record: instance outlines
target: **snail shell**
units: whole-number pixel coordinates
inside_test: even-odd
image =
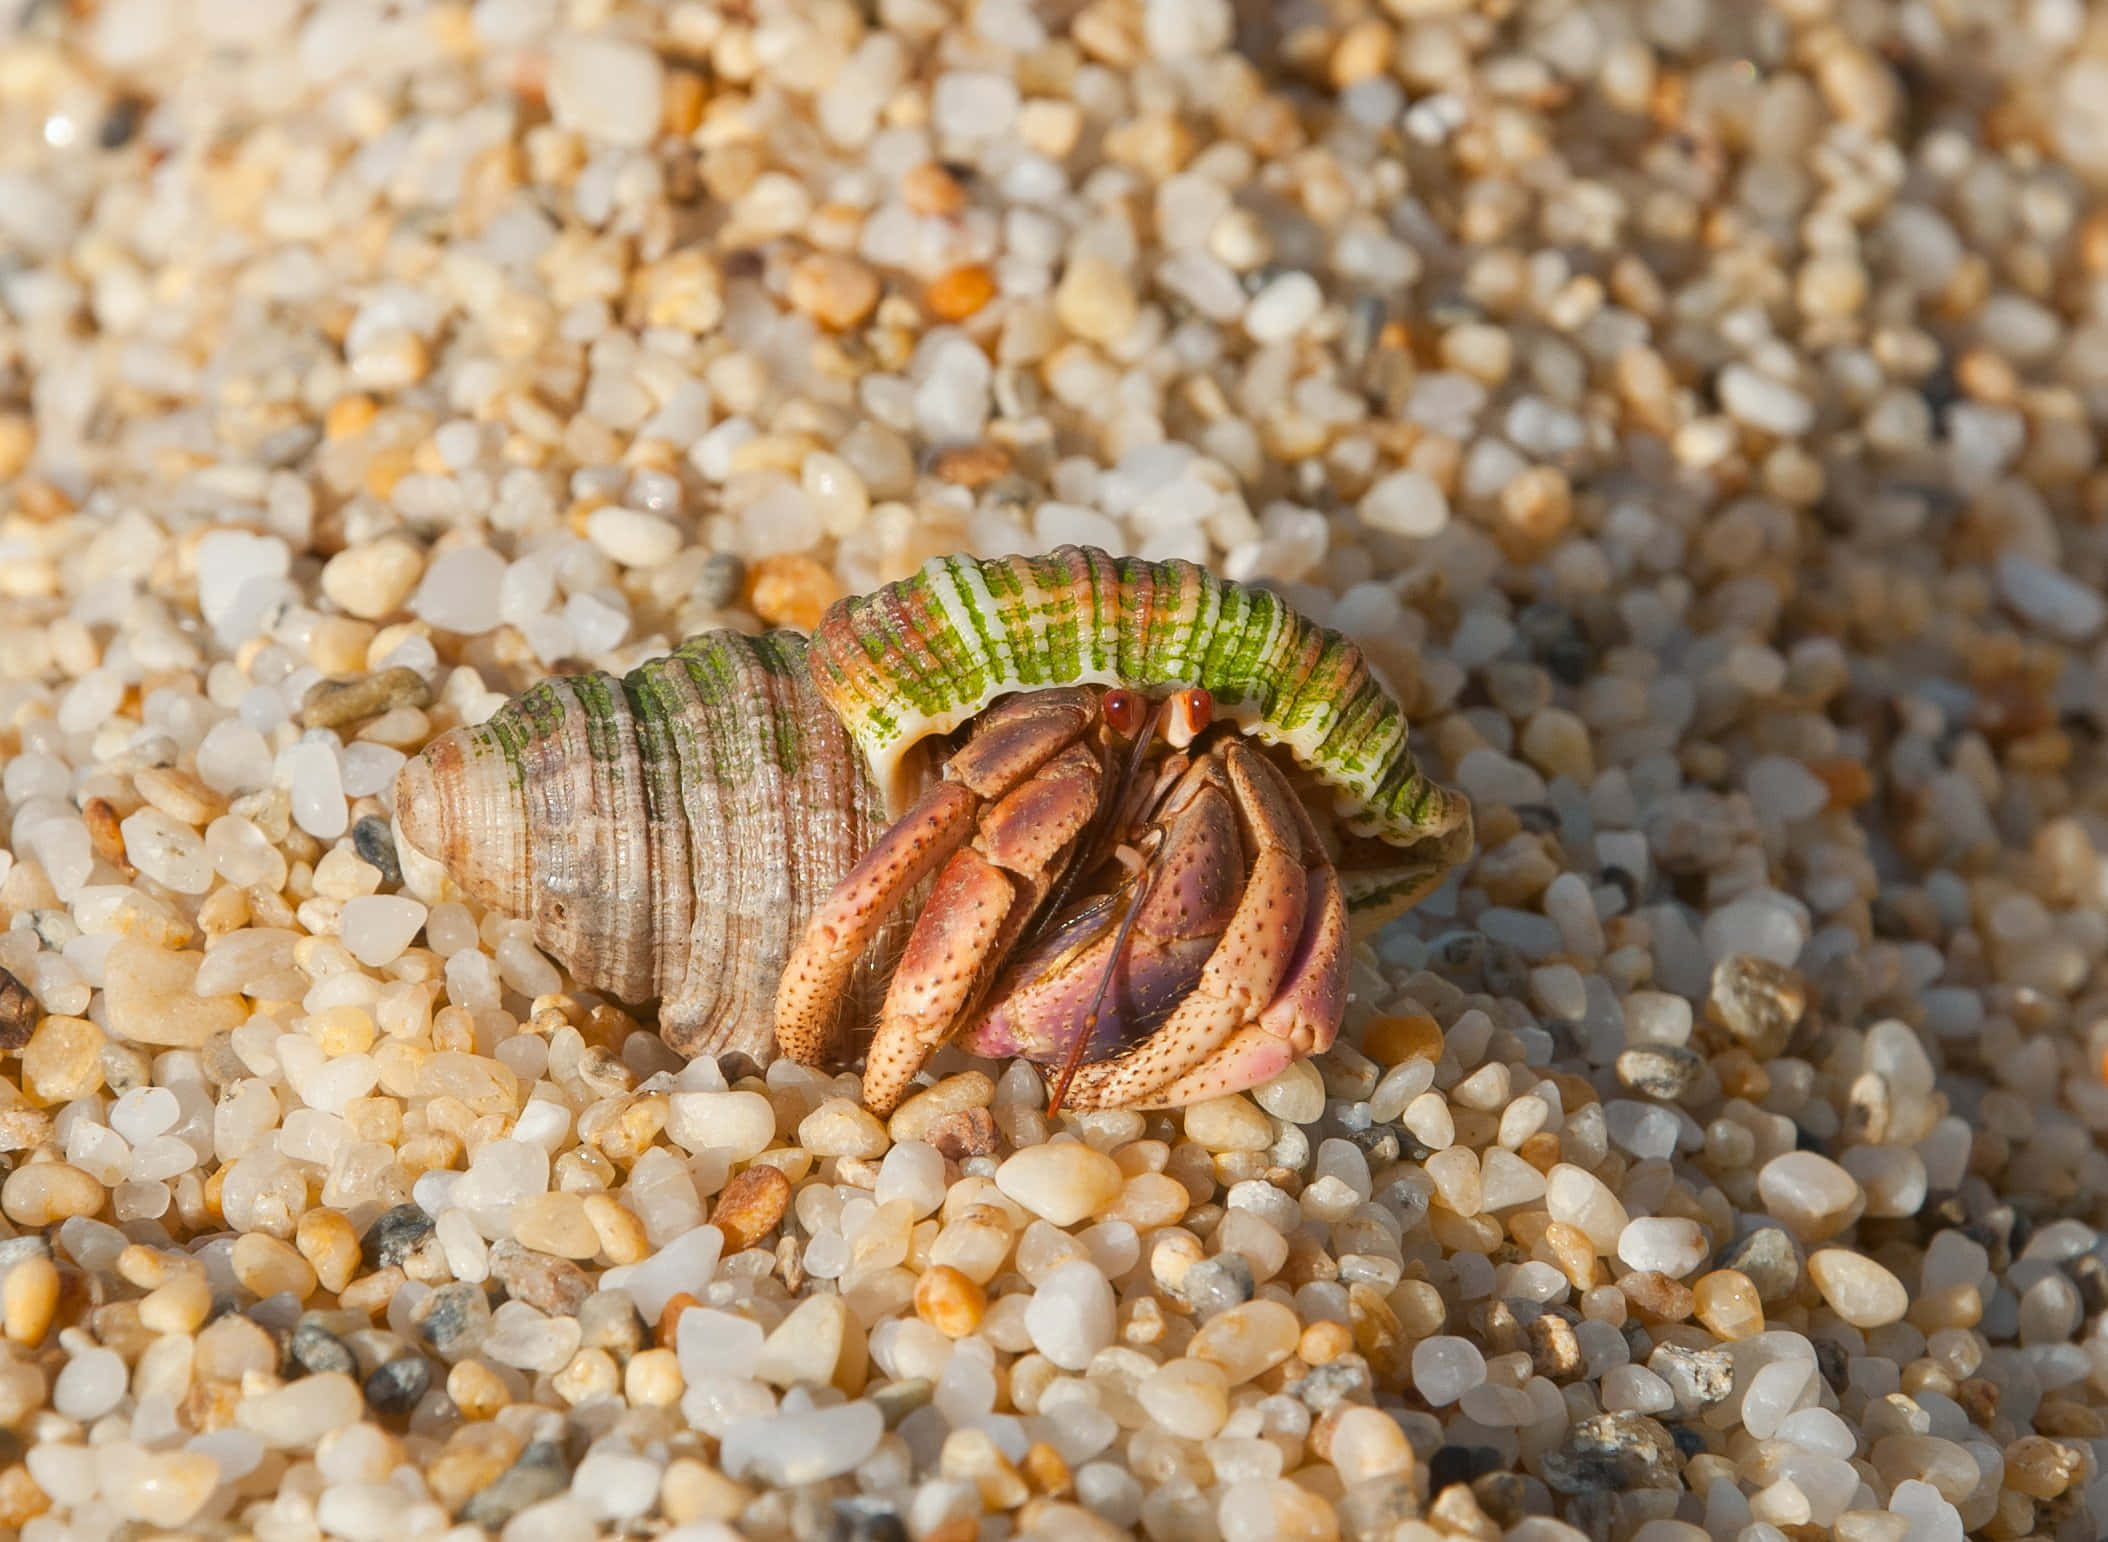
[[[1116,684],[1151,692],[1200,685],[1244,732],[1287,751],[1329,796],[1348,850],[1337,866],[1358,930],[1366,931],[1419,898],[1470,851],[1473,827],[1467,800],[1423,775],[1409,750],[1406,714],[1355,643],[1308,620],[1270,592],[1217,578],[1191,563],[1134,561],[1072,546],[1038,557],[932,559],[917,575],[831,607],[809,643],[794,633],[705,633],[619,680],[600,674],[546,680],[480,725],[449,731],[407,765],[396,787],[400,833],[486,906],[531,920],[537,940],[586,986],[634,1004],[659,999],[661,1032],[684,1055],[735,1050],[770,1060],[774,996],[785,961],[818,903],[926,783],[929,746],[1008,693],[1057,685]],[[898,925],[880,933],[852,989],[869,999],[901,940]]]
[[[452,729],[406,765],[397,786],[397,820],[408,844],[441,862],[460,886],[485,906],[530,920],[537,940],[587,987],[634,1004],[659,999],[661,1033],[683,1055],[740,1050],[764,1063],[772,1057],[775,980],[813,909],[884,826],[882,801],[836,716],[810,687],[804,636],[783,630],[757,637],[717,630],[619,679],[603,674],[551,678],[519,696],[481,725]]]

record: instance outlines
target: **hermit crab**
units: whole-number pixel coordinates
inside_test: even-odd
[[[620,679],[598,674],[545,680],[479,725],[450,730],[405,766],[395,791],[399,833],[487,906],[531,920],[537,939],[585,985],[631,1004],[658,1000],[660,1032],[676,1051],[841,1062],[856,1027],[874,1023],[863,1080],[867,1105],[890,1111],[934,1048],[952,1039],[985,1056],[1021,1055],[1048,1068],[1054,1105],[1168,1107],[1254,1086],[1333,1041],[1344,1010],[1351,941],[1416,902],[1470,851],[1469,804],[1416,768],[1401,707],[1352,641],[1314,624],[1269,591],[1222,580],[1191,563],[1138,561],[1067,547],[1039,557],[935,559],[910,578],[835,604],[812,634],[709,632]]]

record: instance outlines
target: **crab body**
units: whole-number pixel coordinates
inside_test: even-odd
[[[545,681],[481,725],[450,731],[406,767],[396,790],[400,834],[488,906],[531,919],[538,939],[586,985],[632,1003],[658,999],[661,1032],[678,1051],[839,1061],[857,1024],[876,1021],[864,1086],[872,1107],[889,1107],[940,1042],[1059,1065],[1071,1106],[1170,1105],[1251,1085],[1330,1042],[1344,1005],[1348,941],[1419,899],[1470,850],[1469,806],[1417,770],[1402,709],[1351,642],[1306,620],[1271,593],[1218,579],[1190,563],[1148,563],[1070,547],[1039,558],[938,558],[911,578],[836,604],[807,642],[793,633],[708,633],[619,680],[603,675]],[[1201,702],[1210,724],[1179,719],[1187,700]]]

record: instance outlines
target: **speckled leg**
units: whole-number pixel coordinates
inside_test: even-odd
[[[1307,830],[1284,778],[1261,755],[1233,740],[1223,746],[1223,759],[1254,854],[1244,893],[1195,990],[1155,1033],[1124,1055],[1081,1068],[1071,1083],[1066,1101],[1074,1108],[1153,1106],[1166,1088],[1213,1059],[1242,1027],[1265,1026],[1264,1016],[1303,957],[1309,894],[1305,865]],[[1298,985],[1297,1001],[1309,995]]]

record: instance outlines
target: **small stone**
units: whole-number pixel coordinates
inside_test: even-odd
[[[323,594],[348,614],[363,620],[381,621],[401,611],[422,575],[425,563],[423,551],[406,539],[388,535],[372,542],[345,548],[324,565],[319,579]]]
[[[1721,959],[1714,969],[1708,1005],[1712,1015],[1733,1037],[1759,1059],[1771,1059],[1782,1053],[1807,1008],[1806,987],[1796,970],[1749,954],[1732,954]]]
[[[1547,1174],[1546,1207],[1553,1220],[1576,1228],[1602,1255],[1612,1253],[1630,1218],[1622,1205],[1603,1182],[1585,1169],[1569,1163],[1559,1163]]]
[[[1034,1347],[1051,1362],[1068,1370],[1083,1370],[1098,1352],[1112,1344],[1115,1332],[1115,1300],[1111,1286],[1095,1263],[1079,1259],[1057,1266],[1039,1284],[1025,1310],[1024,1325]]]
[[[56,1105],[91,1096],[103,1086],[102,1052],[106,1041],[100,1029],[86,1019],[55,1014],[42,1018],[21,1053],[22,1090],[41,1105]]]
[[[845,254],[816,251],[799,260],[790,271],[787,294],[792,306],[828,328],[839,332],[862,324],[877,306],[883,289],[879,278],[866,264]]]
[[[387,1361],[365,1378],[362,1391],[366,1402],[377,1413],[390,1417],[408,1415],[430,1390],[432,1379],[431,1364],[420,1356],[406,1355]]]
[[[612,145],[629,148],[645,147],[656,137],[661,122],[665,72],[657,56],[645,46],[611,34],[570,35],[554,41],[548,52],[547,96],[557,126]]]
[[[1375,482],[1363,496],[1356,508],[1361,522],[1372,529],[1411,539],[1429,539],[1441,533],[1450,521],[1451,511],[1448,496],[1437,482],[1421,471],[1407,469],[1390,472]]]
[[[0,1185],[0,1211],[19,1225],[34,1227],[53,1225],[71,1218],[93,1216],[101,1210],[107,1198],[103,1184],[78,1168],[63,1162],[39,1162],[16,1167]]]
[[[581,1195],[559,1191],[527,1196],[514,1205],[511,1216],[514,1238],[522,1248],[564,1259],[592,1259],[599,1251],[599,1236],[586,1213]]]
[[[1273,1144],[1273,1128],[1263,1113],[1241,1094],[1205,1100],[1185,1109],[1184,1127],[1187,1137],[1212,1151],[1263,1151]]]
[[[1245,330],[1254,342],[1263,346],[1288,341],[1316,319],[1323,307],[1323,292],[1315,279],[1302,271],[1289,271],[1272,278],[1254,295],[1246,307],[1243,319]],[[1206,0],[1193,0],[1198,5]]]
[[[308,1376],[271,1391],[246,1397],[235,1408],[236,1423],[275,1449],[290,1450],[311,1447],[325,1435],[356,1422],[365,1407],[358,1385],[346,1374],[326,1373]]]
[[[1466,1338],[1437,1335],[1423,1340],[1413,1347],[1412,1360],[1414,1387],[1431,1406],[1444,1407],[1455,1402],[1467,1392],[1485,1383],[1486,1361],[1478,1347]]]
[[[295,1245],[313,1270],[321,1287],[333,1293],[341,1292],[352,1280],[360,1259],[358,1238],[349,1218],[341,1211],[320,1207],[304,1212],[296,1225]]]
[[[316,1289],[317,1279],[314,1269],[294,1248],[268,1235],[253,1232],[237,1238],[232,1251],[231,1264],[237,1280],[260,1299],[287,1292],[297,1299],[304,1299]]]
[[[8,1341],[33,1348],[41,1344],[52,1326],[60,1294],[60,1273],[47,1252],[24,1256],[7,1268],[4,1280],[0,1280],[0,1328]]]
[[[1719,394],[1722,407],[1739,422],[1781,438],[1795,438],[1807,432],[1814,422],[1814,405],[1805,395],[1788,385],[1741,363],[1729,364],[1719,375]]]
[[[1324,1114],[1325,1090],[1322,1074],[1308,1060],[1296,1060],[1273,1078],[1253,1091],[1251,1096],[1264,1112],[1289,1124],[1306,1125],[1314,1123]]]
[[[501,1528],[519,1512],[565,1491],[570,1477],[560,1447],[547,1439],[529,1442],[515,1461],[487,1486],[479,1487],[460,1509],[460,1520],[492,1530]]]
[[[319,1322],[305,1316],[295,1327],[289,1342],[288,1351],[293,1361],[309,1374],[335,1373],[352,1376],[357,1371],[357,1359],[346,1345]]]
[[[1791,1151],[1770,1159],[1757,1174],[1757,1192],[1767,1212],[1804,1241],[1819,1241],[1835,1235],[1857,1220],[1864,1211],[1864,1197],[1857,1180],[1841,1166],[1812,1151]]]
[[[104,963],[104,1005],[106,1029],[114,1036],[137,1044],[193,1050],[247,1022],[249,1009],[241,996],[230,994],[200,995],[194,982],[205,957],[202,953],[166,949],[127,935],[111,946]]]
[[[1693,1220],[1675,1217],[1644,1217],[1630,1221],[1619,1234],[1616,1255],[1631,1269],[1657,1272],[1679,1278],[1698,1268],[1710,1253],[1710,1244],[1703,1229]]]
[[[1758,1227],[1723,1251],[1718,1261],[1720,1272],[1732,1271],[1743,1275],[1756,1289],[1761,1302],[1768,1306],[1782,1304],[1792,1299],[1798,1286],[1801,1272],[1801,1254],[1789,1233],[1781,1227],[1767,1225]]]
[[[814,628],[830,606],[843,595],[842,586],[831,570],[800,552],[763,557],[752,566],[748,592],[749,603],[761,620],[772,626],[787,626],[809,631]]]
[[[720,1151],[733,1162],[749,1161],[768,1147],[775,1135],[775,1111],[766,1097],[747,1091],[672,1093],[668,1099],[667,1136],[688,1151]]]
[[[41,1011],[34,996],[15,976],[4,969],[0,969],[0,1052],[11,1052],[21,1049],[31,1041]]]
[[[1054,295],[1055,316],[1073,335],[1104,346],[1118,341],[1134,327],[1140,315],[1139,301],[1127,273],[1103,258],[1086,252],[1070,260]]]
[[[1879,1328],[1900,1320],[1909,1307],[1909,1294],[1900,1280],[1884,1266],[1850,1249],[1832,1248],[1813,1252],[1808,1261],[1808,1274],[1831,1308],[1846,1322],[1861,1329]]]
[[[1749,1338],[1765,1329],[1765,1317],[1762,1300],[1756,1286],[1746,1275],[1731,1269],[1719,1269],[1702,1276],[1693,1286],[1695,1316],[1720,1338],[1731,1342]]]
[[[489,1277],[502,1286],[511,1297],[552,1316],[575,1316],[593,1291],[592,1281],[581,1268],[563,1258],[532,1248],[513,1238],[492,1244],[488,1253]]]
[[[411,1322],[419,1337],[444,1359],[455,1361],[474,1353],[490,1330],[491,1310],[481,1285],[458,1282],[441,1286],[420,1301],[411,1313]]]
[[[362,723],[400,706],[423,708],[431,703],[431,687],[420,673],[407,667],[394,667],[356,679],[318,681],[303,698],[301,721],[308,728],[339,728],[351,724]]]
[[[1391,1067],[1415,1059],[1439,1063],[1445,1052],[1445,1034],[1433,1018],[1422,1014],[1376,1018],[1370,1023],[1364,1035],[1363,1052],[1380,1065]]]
[[[1734,1389],[1734,1356],[1725,1349],[1697,1349],[1675,1344],[1662,1344],[1653,1351],[1646,1366],[1667,1385],[1674,1400],[1674,1416],[1686,1419],[1725,1400]]]
[[[710,1219],[724,1234],[724,1251],[729,1255],[757,1246],[781,1221],[790,1202],[793,1188],[787,1175],[775,1165],[759,1164],[745,1168],[733,1177],[720,1194]]]
[[[2000,598],[2021,617],[2066,642],[2080,645],[2091,639],[2108,620],[2108,599],[2079,579],[2018,551],[2001,552],[1994,570]]]
[[[861,1105],[846,1098],[832,1098],[824,1102],[800,1122],[797,1143],[816,1156],[872,1159],[883,1155],[890,1143],[885,1127]]]
[[[1616,1071],[1621,1084],[1645,1096],[1673,1102],[1694,1084],[1705,1069],[1704,1059],[1692,1051],[1674,1045],[1649,1045],[1623,1051],[1617,1058]]]
[[[370,1267],[376,1270],[402,1266],[434,1236],[435,1220],[415,1203],[405,1203],[389,1209],[377,1217],[361,1239],[362,1254]]]
[[[1142,1380],[1134,1393],[1142,1409],[1156,1426],[1184,1440],[1207,1440],[1218,1434],[1229,1414],[1229,1382],[1223,1369],[1212,1361],[1188,1357],[1168,1362]]]
[[[998,1132],[992,1115],[987,1108],[971,1108],[940,1115],[927,1126],[924,1138],[949,1161],[962,1162],[972,1157],[993,1155],[998,1145]]]
[[[1209,1360],[1220,1366],[1232,1385],[1242,1384],[1292,1355],[1302,1329],[1291,1309],[1273,1300],[1255,1300],[1216,1315],[1196,1332],[1186,1352],[1192,1357]]]
[[[996,278],[984,264],[974,263],[951,268],[933,281],[925,292],[925,303],[932,315],[942,321],[959,322],[971,317],[987,305],[997,294]]]
[[[1113,1159],[1079,1142],[1063,1140],[1027,1147],[1004,1161],[995,1174],[996,1184],[1004,1195],[1054,1225],[1066,1227],[1102,1214],[1120,1197],[1125,1177]]]
[[[210,1454],[202,1451],[170,1450],[142,1452],[137,1461],[111,1465],[103,1483],[103,1494],[120,1515],[134,1522],[150,1522],[157,1528],[182,1527],[202,1509],[220,1484],[220,1465]]]
[[[1560,1447],[1543,1458],[1543,1475],[1547,1484],[1559,1493],[1615,1492],[1633,1489],[1673,1489],[1679,1485],[1682,1462],[1670,1432],[1654,1419],[1631,1411],[1588,1416],[1575,1424]]]
[[[924,1271],[916,1283],[914,1304],[917,1316],[949,1338],[958,1339],[978,1331],[986,1308],[986,1294],[976,1282],[955,1268],[940,1263]]]
[[[766,1337],[751,1371],[752,1378],[786,1388],[802,1383],[835,1386],[852,1396],[862,1391],[868,1366],[864,1329],[850,1314],[840,1294],[807,1297]]]
[[[986,1109],[993,1102],[994,1082],[985,1072],[969,1071],[947,1077],[904,1100],[888,1121],[888,1132],[894,1142],[927,1140],[933,1123],[951,1113],[973,1109]]]

